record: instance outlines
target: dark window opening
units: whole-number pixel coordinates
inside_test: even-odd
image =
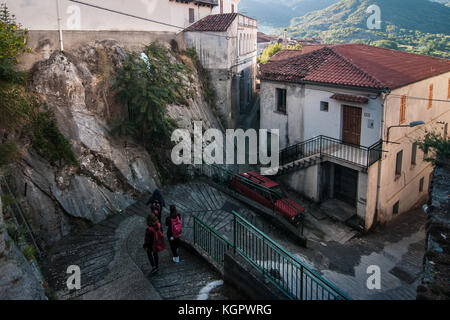
[[[424,178],[423,176],[420,180],[419,187],[419,192],[423,192],[424,186]]]
[[[401,175],[402,167],[402,162],[403,150],[397,153],[396,162],[395,174],[396,176],[397,177]]]
[[[277,97],[277,111],[282,113],[286,114],[286,100],[287,90],[285,89],[278,89],[277,87],[276,91]]]
[[[329,103],[327,102],[321,101],[320,104],[320,111],[328,112],[329,110]]]
[[[411,161],[411,165],[416,165],[417,149],[418,145],[417,142],[414,142],[412,145]]]
[[[399,212],[399,201],[398,201],[394,204],[393,209],[393,214],[398,214]]]
[[[195,22],[195,12],[193,8],[189,8],[189,22],[190,24]]]

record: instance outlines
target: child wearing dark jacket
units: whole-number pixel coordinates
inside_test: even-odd
[[[147,250],[147,255],[152,268],[151,274],[157,273],[159,270],[159,259],[157,251],[153,250],[154,234],[152,227],[156,232],[162,226],[158,222],[158,218],[152,213],[147,216],[147,226],[148,226],[146,230],[143,248]]]
[[[166,219],[167,233],[167,237],[169,240],[170,247],[173,255],[173,262],[178,263],[180,262],[178,253],[178,249],[180,244],[180,240],[179,237],[174,237],[172,227],[172,221],[176,221],[177,217],[181,222],[181,217],[179,213],[177,211],[175,206],[171,204],[170,209],[170,214]]]

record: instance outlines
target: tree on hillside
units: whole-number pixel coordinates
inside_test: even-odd
[[[280,43],[275,43],[275,44],[268,46],[265,50],[264,48],[263,52],[257,59],[258,64],[265,64],[269,61],[271,57],[281,50],[283,49],[283,45]],[[288,45],[287,48],[289,50],[300,50],[302,49],[301,45],[297,44],[295,46],[291,45]]]

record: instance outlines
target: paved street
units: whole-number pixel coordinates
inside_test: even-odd
[[[378,229],[362,237],[357,237],[355,232],[348,227],[330,219],[321,213],[309,214],[305,230],[308,240],[308,247],[304,248],[290,239],[285,232],[274,227],[243,204],[214,188],[202,180],[168,187],[164,191],[167,205],[176,204],[183,218],[183,239],[192,244],[193,215],[197,216],[224,236],[232,240],[232,209],[237,212],[313,269],[321,274],[353,299],[414,299],[416,288],[422,268],[425,235],[424,231],[425,215],[420,209],[400,216],[387,227]],[[181,264],[172,263],[169,247],[160,255],[161,271],[156,275],[150,275],[150,266],[142,245],[145,229],[145,217],[149,210],[144,204],[146,199],[141,199],[122,214],[111,218],[79,234],[72,235],[60,241],[52,249],[46,262],[46,277],[62,299],[244,299],[241,294],[221,284],[221,277],[201,258],[181,247]],[[69,292],[65,287],[67,265],[80,265],[82,273],[82,290]],[[366,271],[369,265],[378,265],[381,270],[381,290],[368,290],[366,286],[368,275]],[[302,202],[309,212],[318,208],[312,204]]]

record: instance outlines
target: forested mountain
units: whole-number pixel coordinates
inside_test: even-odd
[[[318,0],[280,0],[275,2],[263,0],[242,0],[241,11],[251,4],[248,14],[258,19],[263,30],[269,18],[273,25],[279,26],[278,34],[284,27],[288,26],[289,35],[296,38],[320,37],[325,43],[342,43],[349,42],[364,43],[413,52],[450,58],[450,0],[348,0],[336,1],[328,0],[324,1]],[[367,21],[372,14],[367,12],[367,8],[374,4],[380,7],[381,13],[381,28],[370,30],[367,25]],[[301,15],[297,14],[302,10],[307,10],[316,5],[326,5],[325,1],[332,4],[327,7]]]
[[[289,25],[292,18],[300,17],[312,11],[323,9],[328,7],[333,4],[338,2],[340,0],[280,0],[276,1],[266,0],[242,0],[239,5],[239,11],[251,17],[257,18],[261,30],[263,30],[286,27]]]

